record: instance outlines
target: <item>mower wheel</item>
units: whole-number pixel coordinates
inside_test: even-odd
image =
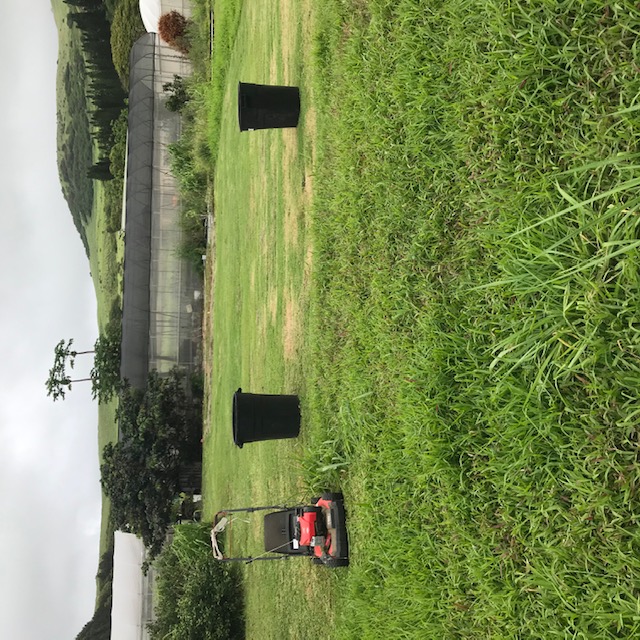
[[[326,493],[322,494],[321,499],[325,500],[334,501],[343,501],[344,497],[342,493],[336,492],[334,493]]]
[[[312,557],[312,563],[315,565],[323,565],[324,563],[322,559],[319,557],[316,556]]]
[[[323,561],[321,560],[326,567],[331,568],[344,567],[349,565],[349,558],[339,558],[329,557]]]

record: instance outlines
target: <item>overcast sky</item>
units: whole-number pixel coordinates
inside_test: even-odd
[[[96,304],[87,258],[62,195],[57,173],[55,143],[55,85],[58,36],[49,0],[0,0],[0,23],[4,26],[0,43],[0,137],[3,143],[0,158],[0,381],[0,556],[0,638],[15,640],[72,640],[93,614],[100,524],[100,499],[97,436],[97,405],[91,401],[90,391],[78,384],[62,403],[47,398],[44,384],[53,361],[53,348],[60,339],[74,337],[75,347],[92,346],[97,336]]]

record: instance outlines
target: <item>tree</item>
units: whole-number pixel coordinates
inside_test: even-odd
[[[163,84],[163,91],[170,94],[165,103],[167,109],[172,112],[180,112],[189,100],[189,96],[186,84],[184,80],[181,76],[174,74],[174,81]]]
[[[93,136],[98,145],[99,157],[101,161],[106,160],[111,146],[112,138],[112,122],[116,120],[125,103],[126,95],[114,67],[110,42],[111,28],[104,3],[93,0],[68,0],[67,4],[74,8],[67,15],[67,23],[70,28],[77,27],[80,32],[80,38],[82,45],[82,66],[87,78],[89,86],[88,94],[93,104],[90,113],[90,120],[94,128]],[[109,180],[107,173],[99,167],[90,169],[92,179]]]
[[[123,87],[128,88],[129,84],[130,64],[130,53],[134,44],[146,31],[141,16],[138,2],[117,2],[113,16],[110,38],[110,46],[113,64]]]
[[[188,464],[201,462],[201,436],[202,430],[201,407],[190,398],[186,391],[184,378],[175,368],[168,377],[161,377],[155,370],[149,374],[146,391],[142,391],[128,386],[122,390],[117,415],[120,432],[119,442],[109,444],[104,448],[101,469],[101,483],[105,494],[111,498],[111,513],[113,525],[117,528],[135,533],[141,537],[153,557],[161,549],[167,527],[171,524],[173,501],[180,491],[179,482],[181,468]]]
[[[123,384],[120,375],[121,351],[121,324],[117,322],[108,325],[104,334],[99,337],[94,346],[94,364],[90,374],[92,385],[92,397],[102,403],[107,402],[123,388]]]
[[[110,169],[110,158],[102,158],[91,166],[87,171],[87,178],[104,181],[109,181],[114,179]]]
[[[54,366],[50,369],[48,378],[46,382],[47,391],[47,395],[52,396],[54,401],[65,398],[66,391],[72,389],[72,383],[88,381],[92,378],[73,379],[67,373],[67,365],[70,369],[74,368],[76,356],[93,353],[93,350],[79,352],[72,349],[73,339],[69,339],[67,343],[63,338],[56,346],[54,350]]]
[[[92,390],[92,397],[100,402],[106,402],[119,392],[122,387],[120,376],[121,342],[121,327],[119,322],[110,322],[105,333],[99,336],[92,350],[78,351],[72,349],[73,339],[61,340],[54,349],[54,364],[45,383],[48,396],[52,396],[54,401],[65,398],[66,392],[72,390],[72,384],[78,382],[91,382]],[[89,376],[85,378],[73,379],[67,372],[67,367],[73,370],[77,355],[94,354],[94,363]]]

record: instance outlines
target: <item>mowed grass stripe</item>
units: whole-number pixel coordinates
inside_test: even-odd
[[[306,136],[306,107],[304,103],[299,130],[239,132],[237,114],[237,81],[303,85],[303,63],[296,59],[297,31],[302,28],[301,11],[309,11],[310,4],[284,1],[242,4],[227,67],[219,124],[211,118],[210,138],[220,135],[215,174],[215,285],[210,329],[212,358],[210,368],[208,432],[205,438],[206,512],[211,515],[219,508],[257,504],[297,503],[309,496],[301,480],[301,441],[262,442],[237,449],[232,440],[231,404],[234,391],[239,387],[249,392],[298,393],[304,405],[307,394],[300,353],[305,338],[300,321],[307,315],[308,295],[304,287],[307,244],[308,197],[303,193],[311,142]],[[329,621],[333,618],[326,589],[310,589],[308,584],[315,585],[317,576],[309,562],[258,563],[245,567],[247,637],[300,638],[308,632],[310,612],[316,611]],[[256,555],[262,551],[262,517],[258,514],[232,524],[230,552]],[[233,3],[216,3],[216,29],[220,29],[217,12],[227,15]],[[299,594],[297,606],[291,606],[291,593]],[[307,418],[303,417],[303,437],[308,430]]]

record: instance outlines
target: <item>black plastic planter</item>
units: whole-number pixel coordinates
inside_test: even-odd
[[[239,388],[233,395],[233,438],[236,445],[241,448],[244,443],[276,439],[293,438],[299,436],[301,415],[300,414],[299,399],[297,395],[277,395],[244,393]]]
[[[265,85],[239,82],[238,87],[238,116],[240,131],[262,129],[295,127],[298,125],[300,110],[300,95],[298,87]]]

